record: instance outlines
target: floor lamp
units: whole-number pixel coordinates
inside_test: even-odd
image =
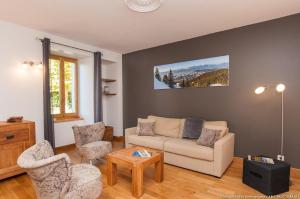
[[[279,155],[277,155],[277,159],[283,161],[285,160],[284,154],[283,154],[284,136],[284,105],[283,100],[285,88],[286,88],[284,84],[281,83],[276,86],[276,91],[281,94],[281,150]],[[261,86],[255,89],[255,94],[259,95],[265,92],[265,91],[268,87],[265,86]]]

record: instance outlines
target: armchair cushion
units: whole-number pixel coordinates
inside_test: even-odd
[[[103,186],[101,180],[101,174],[97,168],[91,165],[87,164],[78,164],[80,165],[75,165],[70,167],[69,174],[71,177],[69,185],[68,191],[64,198],[67,199],[87,199],[92,198],[100,194]]]
[[[106,157],[104,156],[112,151],[112,146],[111,142],[105,141],[95,141],[97,142],[93,142],[86,144],[82,145],[79,150],[80,150],[80,153],[86,158],[91,160],[94,159],[100,159],[104,157]]]

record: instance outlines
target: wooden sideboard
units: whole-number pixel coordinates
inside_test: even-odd
[[[21,122],[15,123],[0,122],[0,180],[9,177],[25,172],[17,165],[17,159],[22,152],[26,149],[35,144],[35,123],[30,121],[25,121]]]

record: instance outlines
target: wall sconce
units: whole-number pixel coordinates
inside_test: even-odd
[[[43,67],[42,62],[38,62],[28,61],[24,61],[21,66],[22,66],[22,68],[26,69],[30,67],[36,67],[40,69],[44,68]]]

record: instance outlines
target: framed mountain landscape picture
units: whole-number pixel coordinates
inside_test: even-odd
[[[154,67],[154,89],[162,89],[183,88],[194,87],[196,88],[213,87],[229,86],[229,55],[224,55],[226,56],[221,56],[209,58],[193,60],[175,63],[171,64],[159,65]]]

